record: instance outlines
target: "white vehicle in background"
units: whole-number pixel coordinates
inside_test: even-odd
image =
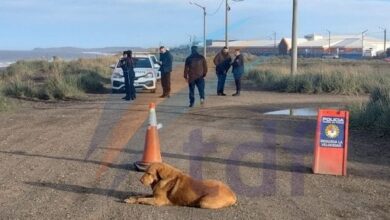
[[[156,69],[157,73],[157,78],[158,80],[161,79],[161,72],[159,71],[160,67],[159,61],[157,59],[155,55],[151,55],[151,58],[153,62],[153,67]]]
[[[159,65],[157,66],[153,59],[157,60],[155,56],[150,54],[144,53],[133,53],[133,58],[136,60],[134,69],[135,73],[135,77],[134,84],[135,88],[140,88],[151,91],[152,93],[156,93],[157,82],[158,76],[162,74],[159,73]],[[119,65],[120,65],[118,60],[117,64],[111,65],[113,72],[111,78],[112,92],[117,93],[125,91],[123,71]]]
[[[373,57],[377,56],[377,52],[372,48],[371,48],[364,50],[363,56],[366,57]]]

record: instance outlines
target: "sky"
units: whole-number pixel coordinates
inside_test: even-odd
[[[190,36],[196,36],[198,40],[202,40],[203,30],[203,11],[191,4],[186,0],[21,0],[0,0],[0,50],[27,50],[39,47],[43,48],[68,46],[88,48],[122,46],[155,47],[161,45],[166,45],[172,47],[188,43]],[[348,34],[360,35],[362,31],[369,29],[368,35],[375,37],[383,38],[383,32],[379,27],[385,27],[390,28],[390,0],[299,0],[299,36],[314,33],[326,35],[329,29],[333,35]],[[229,0],[231,9],[229,13],[229,38],[234,39],[272,39],[273,32],[277,32],[277,39],[291,36],[292,0],[247,0],[236,2]],[[207,7],[207,39],[224,39],[224,7],[223,0],[192,0]]]

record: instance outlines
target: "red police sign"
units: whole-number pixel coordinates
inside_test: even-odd
[[[317,121],[317,127],[315,143],[313,167],[313,172],[319,174],[346,175],[348,140],[349,112],[336,110],[324,109],[326,110],[319,110]]]

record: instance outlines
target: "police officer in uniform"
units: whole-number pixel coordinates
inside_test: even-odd
[[[136,99],[136,93],[134,85],[135,76],[134,67],[134,62],[135,62],[132,58],[132,52],[133,51],[129,50],[123,52],[123,57],[120,61],[120,67],[122,68],[124,77],[125,90],[126,96],[121,99],[128,100],[132,100]]]

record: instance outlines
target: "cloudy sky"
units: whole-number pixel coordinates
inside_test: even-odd
[[[37,47],[52,47],[65,46],[88,47],[123,46],[139,46],[148,47],[157,46],[161,43],[170,46],[176,46],[189,42],[189,35],[196,35],[200,40],[203,30],[202,11],[194,6],[189,4],[187,0],[24,0],[0,0],[0,49],[31,49]],[[299,0],[299,36],[311,33],[326,34],[327,29],[334,34],[358,34],[368,28],[370,36],[383,37],[379,26],[390,28],[390,0]],[[292,0],[245,0],[241,2],[234,2],[230,0],[231,9],[230,14],[230,37],[236,39],[268,39],[272,37],[272,33],[276,32],[278,37],[291,35],[291,16]],[[224,5],[218,10],[220,3],[225,0],[193,0],[206,6],[208,10],[208,38],[217,39],[224,39]]]

